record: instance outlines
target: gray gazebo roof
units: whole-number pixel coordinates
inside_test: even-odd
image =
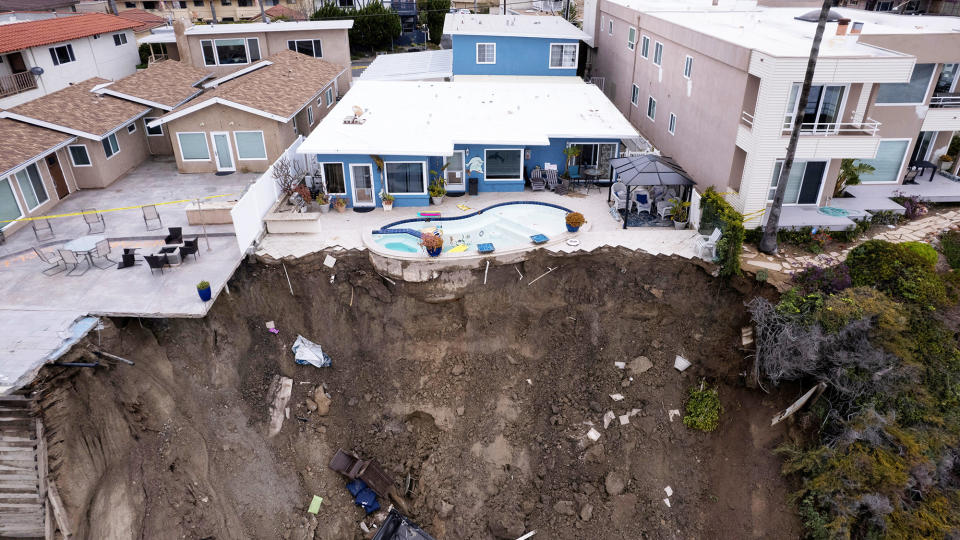
[[[618,181],[628,186],[691,186],[696,184],[679,165],[670,158],[653,154],[645,154],[645,155],[617,158],[610,160]]]

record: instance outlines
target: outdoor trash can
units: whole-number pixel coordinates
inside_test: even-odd
[[[479,178],[473,177],[468,179],[468,194],[472,196],[478,195]]]

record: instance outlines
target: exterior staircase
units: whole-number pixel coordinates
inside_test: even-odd
[[[47,533],[46,524],[48,518],[45,506],[46,457],[37,455],[43,450],[42,427],[32,414],[31,400],[18,396],[0,396],[0,538],[45,538]]]

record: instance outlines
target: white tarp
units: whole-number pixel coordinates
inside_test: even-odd
[[[323,353],[321,346],[308,340],[299,334],[292,347],[295,357],[295,363],[302,365],[313,365],[319,368],[328,367],[332,364],[329,357]]]

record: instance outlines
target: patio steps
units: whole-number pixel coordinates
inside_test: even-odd
[[[0,538],[45,538],[47,514],[43,490],[46,462],[41,464],[38,455],[41,446],[42,428],[38,420],[33,417],[31,400],[18,396],[0,396]]]

